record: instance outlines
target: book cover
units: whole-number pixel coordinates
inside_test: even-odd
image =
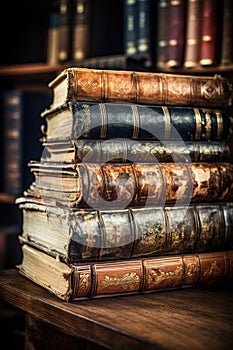
[[[190,141],[207,140],[218,141],[229,138],[232,133],[232,119],[227,109],[220,109],[177,106],[144,105],[120,102],[118,103],[105,102],[101,103],[85,101],[72,101],[56,109],[46,109],[40,114],[46,121],[45,138],[49,141],[63,139],[102,139],[102,140],[123,138],[133,140],[162,140]]]
[[[42,196],[49,198],[57,195],[57,201],[63,202],[73,207],[89,207],[103,209],[114,209],[132,206],[159,205],[166,203],[181,203],[186,204],[190,202],[200,202],[231,201],[233,198],[233,163],[157,163],[84,163],[73,164],[55,163],[45,163],[30,161],[29,166],[35,178],[35,184],[38,189],[42,191]]]
[[[226,162],[230,160],[231,152],[229,145],[224,141],[188,141],[184,142],[180,141],[161,141],[139,140],[117,139],[102,140],[98,139],[84,139],[74,141],[68,140],[49,142],[44,141],[43,146],[43,151],[40,158],[41,162],[74,163],[84,162],[91,163],[102,163],[109,162],[114,163],[118,162],[122,163],[131,162],[166,162],[185,162],[189,161],[194,162]]]
[[[233,276],[233,254],[231,250],[227,251],[195,254],[175,255],[168,257],[159,257],[110,262],[98,263],[77,264],[67,265],[46,254],[23,244],[23,258],[22,262],[18,267],[19,272],[25,276],[48,290],[59,298],[68,302],[84,299],[121,295],[137,294],[192,287],[199,285],[219,284],[232,280]]]
[[[220,64],[225,65],[232,64],[233,62],[233,40],[232,36],[233,28],[233,20],[232,22],[233,14],[233,2],[230,0],[223,0],[223,18],[222,27],[221,48],[221,57]]]
[[[166,66],[167,62],[167,57],[168,35],[168,27],[167,23],[168,15],[168,0],[158,0],[156,6],[157,4],[156,10],[155,8],[156,14],[155,12],[156,20],[156,25],[155,52],[155,66],[158,68],[163,68]]]
[[[124,9],[123,13],[124,21],[124,53],[128,56],[134,56],[137,54],[138,48],[138,41],[137,43],[138,34],[137,30],[138,24],[138,14],[137,1],[135,0],[124,0]]]
[[[39,161],[43,148],[39,139],[42,137],[41,127],[44,123],[41,121],[40,114],[46,105],[48,105],[51,101],[51,95],[48,93],[32,92],[15,89],[10,90],[5,90],[2,95],[2,100],[3,132],[3,145],[4,149],[3,156],[3,166],[4,172],[3,187],[3,191],[10,194],[21,194],[29,185],[32,181],[33,177],[27,165],[30,160],[34,159]]]
[[[64,70],[54,79],[47,85],[52,89],[53,99],[51,109],[63,104],[68,101],[72,101],[77,100],[81,101],[114,102],[127,102],[143,104],[176,105],[185,106],[214,107],[218,108],[231,105],[232,101],[232,85],[228,79],[218,75],[210,76],[183,75],[147,72],[106,70],[71,67]]]
[[[88,261],[94,261],[141,258],[146,257],[186,253],[218,251],[233,248],[233,222],[232,218],[233,210],[233,203],[200,203],[189,205],[133,207],[114,210],[109,209],[105,210],[87,209],[77,210],[62,206],[57,203],[49,204],[49,200],[21,196],[17,201],[23,216],[22,232],[19,238],[21,242],[26,243],[62,261],[69,263]]]

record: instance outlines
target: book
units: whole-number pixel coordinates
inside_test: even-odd
[[[200,54],[200,64],[203,66],[210,66],[218,64],[219,36],[220,29],[219,26],[221,21],[220,10],[220,4],[219,0],[203,0],[202,7],[201,30]]]
[[[165,203],[179,203],[200,202],[229,201],[233,199],[233,163],[227,163],[143,163],[86,163],[84,162],[75,164],[53,163],[43,163],[35,161],[30,161],[29,166],[34,176],[36,188],[42,193],[42,197],[49,198],[55,196],[58,202],[68,204],[73,207],[81,207],[86,206],[99,209],[122,208],[139,205],[143,206],[148,205],[162,205]]]
[[[212,76],[203,76],[171,74],[147,72],[106,70],[72,67],[65,69],[54,79],[47,85],[52,89],[53,99],[51,109],[73,100],[105,102],[111,101],[118,102],[122,101],[141,104],[178,105],[184,106],[215,107],[229,106],[232,102],[232,86],[230,82],[227,78],[218,75]]]
[[[75,140],[48,142],[43,142],[43,151],[40,158],[41,162],[51,162],[76,163],[83,162],[92,163],[119,162],[123,163],[128,162],[171,162],[226,162],[230,160],[231,152],[229,145],[224,141],[188,141],[184,143],[183,141],[165,141],[137,140],[137,141],[125,139],[111,139],[107,140],[95,139],[84,139],[73,141]]]
[[[221,48],[221,57],[220,64],[225,65],[232,64],[233,60],[233,41],[232,37],[233,27],[233,20],[232,22],[233,14],[233,4],[231,0],[223,0],[223,18],[222,27]]]
[[[119,261],[98,263],[74,264],[68,265],[40,251],[23,244],[23,259],[21,264],[17,266],[20,273],[29,279],[48,290],[59,298],[68,302],[73,302],[84,299],[121,295],[138,294],[191,287],[205,285],[225,283],[232,280],[233,274],[233,254],[231,250],[220,252],[193,254],[182,255],[178,256],[147,258],[124,261]]]
[[[124,0],[123,4],[124,4],[123,12],[124,22],[123,20],[124,28],[124,33],[123,37],[124,47],[124,53],[128,56],[133,56],[137,54],[138,43],[137,42],[138,35],[137,28],[138,15],[137,0]]]
[[[89,56],[90,34],[90,23],[91,19],[90,12],[91,14],[90,7],[91,5],[90,0],[74,0],[73,9],[73,20],[72,25],[73,27],[72,32],[73,30],[72,41],[73,41],[72,48],[72,55],[71,59],[75,62],[80,61],[84,59]]]
[[[58,59],[59,39],[59,32],[58,28],[59,26],[59,15],[58,11],[54,9],[55,10],[52,10],[49,16],[49,25],[47,35],[47,63],[52,65],[53,64],[58,64],[59,60]]]
[[[167,31],[168,31],[167,59],[167,63],[168,67],[180,67],[183,65],[184,45],[185,21],[185,10],[186,0],[168,0],[168,18],[166,22],[168,27]]]
[[[58,34],[59,39],[58,48],[58,60],[60,63],[64,63],[70,60],[72,56],[72,11],[73,13],[72,4],[72,0],[59,0],[59,13]]]
[[[116,103],[106,102],[101,103],[85,101],[71,101],[55,109],[45,109],[40,115],[45,119],[46,125],[45,138],[49,141],[63,139],[103,139],[122,138],[134,140],[177,140],[181,141],[200,140],[210,140],[214,141],[229,138],[232,132],[232,119],[227,109],[217,109],[177,106],[144,105],[120,102]]]
[[[139,207],[115,210],[99,210],[93,209],[71,210],[67,207],[63,207],[56,204],[52,205],[45,199],[38,199],[34,197],[21,197],[16,199],[23,216],[22,232],[19,237],[21,243],[26,243],[64,262],[70,263],[88,261],[95,261],[125,259],[131,259],[139,257],[157,256],[186,253],[216,251],[233,248],[233,222],[232,218],[233,210],[233,203],[204,203],[170,206],[172,205]]]
[[[155,12],[156,20],[156,25],[155,52],[155,66],[158,68],[163,68],[166,66],[167,62],[167,57],[168,35],[168,28],[167,24],[168,12],[168,0],[158,0],[156,6],[157,4],[156,10],[155,8],[156,14]]]
[[[150,67],[152,66],[151,45],[151,27],[150,0],[137,0],[137,10],[138,16],[137,23],[137,55],[144,63],[145,67]]]
[[[44,108],[44,106],[51,102],[51,95],[47,93],[17,89],[3,90],[2,97],[3,134],[3,169],[4,173],[3,178],[3,192],[19,195],[27,188],[32,181],[33,177],[27,165],[31,159],[39,160],[43,149],[40,139],[42,136],[41,127],[44,123],[41,120],[40,114]]]
[[[196,67],[200,65],[200,41],[201,35],[200,30],[201,26],[202,4],[201,0],[187,0],[186,20],[185,31],[184,54],[184,67],[189,68]]]

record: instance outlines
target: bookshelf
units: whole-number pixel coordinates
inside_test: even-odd
[[[36,0],[37,1],[24,0],[19,4],[17,0],[12,0],[2,12],[0,24],[2,43],[2,52],[0,60],[0,93],[7,88],[14,88],[29,91],[51,93],[46,84],[66,67],[74,65],[101,68],[112,68],[169,73],[207,75],[219,74],[228,77],[233,83],[233,63],[226,65],[218,65],[207,67],[198,67],[186,69],[182,67],[178,68],[158,68],[155,66],[145,67],[139,57],[125,56],[123,48],[123,21],[122,17],[123,9],[123,0],[115,2],[113,11],[111,8],[111,0],[91,0],[96,14],[93,27],[98,28],[92,41],[92,47],[90,56],[78,62],[70,61],[63,63],[48,64],[46,56],[47,44],[47,34],[50,14],[54,5],[54,1]],[[14,203],[18,195],[2,192],[4,188],[0,187],[0,233],[1,257],[1,268],[12,269],[21,259],[20,249],[17,237],[21,229],[21,216]],[[209,322],[205,344],[210,340],[212,321],[216,326],[217,331],[218,314],[223,311],[221,330],[225,327],[229,331],[229,320],[232,320],[227,312],[227,301],[232,308],[229,292],[206,288],[203,292],[206,298],[211,295],[212,304],[205,304],[203,295],[203,304],[198,306],[198,300],[191,306],[194,310],[199,307],[199,315],[202,311],[202,306],[207,314],[206,318]],[[23,283],[21,279],[14,275],[14,271],[3,275],[1,282],[3,287],[1,296],[6,301],[20,308],[25,300],[37,303],[37,309],[40,305],[40,300],[35,297],[42,293],[44,306],[47,298],[54,308],[54,298],[51,302],[48,295],[27,282],[28,290],[34,290],[27,299],[21,287]],[[158,299],[161,307],[170,307],[172,302],[169,293]],[[218,308],[218,301],[223,298],[228,294],[223,310]],[[226,336],[225,348],[228,349],[228,340],[232,342],[232,337],[223,331],[222,337]],[[188,310],[190,305],[187,296],[182,305],[182,310]],[[179,305],[177,309],[173,309],[181,323],[185,321],[185,317],[179,315]],[[156,297],[149,296],[147,303],[157,306]],[[191,322],[197,335],[199,318],[196,322]],[[194,292],[187,292],[190,298],[199,296]],[[124,341],[123,330],[118,328],[118,333]],[[85,324],[83,324],[83,331],[86,336],[88,332]],[[68,306],[68,314],[72,315],[72,306]],[[86,302],[91,313],[93,304]],[[107,337],[103,344],[110,347]],[[9,27],[11,22],[11,33],[5,34]],[[82,319],[86,315],[79,314],[78,319]],[[142,299],[139,296],[136,308],[140,303]],[[184,330],[183,335],[187,342],[187,334]],[[15,277],[18,284],[11,284]],[[7,292],[15,297],[6,297]],[[106,26],[109,26],[109,33],[106,32]],[[233,150],[232,139],[229,144]],[[0,149],[2,154],[3,147],[1,142]],[[0,123],[2,137],[2,119]],[[75,331],[72,329],[70,334],[74,335]],[[17,287],[17,294],[12,292]],[[110,302],[100,301],[106,305]],[[217,341],[220,343],[221,333]],[[177,298],[182,295],[177,292]],[[64,306],[60,303],[58,309]],[[6,278],[7,283],[2,282]],[[132,315],[132,309],[128,313]],[[47,318],[46,312],[43,318]],[[70,330],[73,325],[69,324]],[[25,8],[29,9],[27,14]],[[27,313],[29,308],[25,307]],[[92,324],[96,323],[94,318]],[[195,315],[193,310],[193,319]],[[169,326],[169,322],[165,324]]]

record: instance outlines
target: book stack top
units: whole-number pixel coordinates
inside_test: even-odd
[[[75,68],[67,68],[49,84],[53,92],[53,103],[41,113],[46,122],[43,140],[44,149],[40,162],[32,160],[29,164],[35,180],[24,194],[17,202],[22,210],[24,219],[21,239],[25,258],[19,268],[22,273],[43,285],[51,291],[51,281],[40,280],[28,266],[28,261],[32,264],[33,256],[42,260],[50,259],[53,266],[57,258],[61,263],[60,269],[68,269],[71,275],[67,287],[63,295],[56,284],[52,292],[67,300],[117,294],[159,290],[183,285],[178,280],[186,280],[187,260],[199,265],[189,285],[195,286],[199,281],[210,283],[218,281],[213,273],[209,273],[207,282],[203,275],[216,261],[213,254],[218,254],[220,266],[224,263],[228,272],[221,270],[220,277],[232,278],[233,216],[233,166],[230,161],[230,149],[226,141],[232,134],[232,121],[228,109],[232,102],[232,87],[228,80],[220,76],[206,77],[153,73]],[[150,276],[156,265],[165,277],[162,284]],[[86,274],[88,287],[83,291],[80,286],[82,275]],[[129,286],[125,279],[125,275],[137,277],[137,281]],[[180,272],[179,279],[173,272],[177,267]],[[174,279],[166,279],[170,272]]]

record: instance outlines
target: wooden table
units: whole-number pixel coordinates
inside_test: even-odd
[[[233,349],[233,285],[170,291],[141,295],[115,297],[81,301],[74,303],[68,303],[61,301],[56,297],[19,274],[16,269],[0,271],[0,299],[28,313],[25,349],[64,349],[68,350],[75,349],[103,349],[103,348],[124,350],[143,349],[187,349],[191,350],[198,349],[219,350]]]

